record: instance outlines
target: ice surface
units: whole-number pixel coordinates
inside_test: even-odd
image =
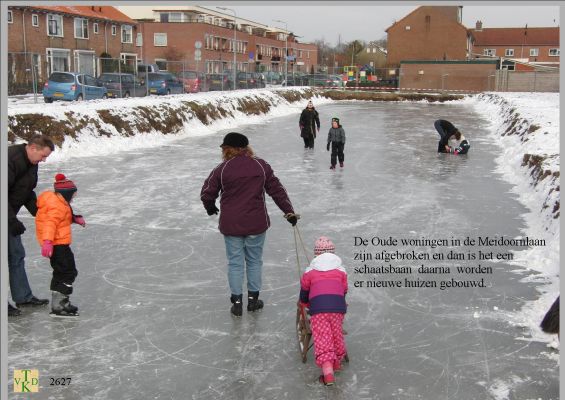
[[[81,318],[72,321],[49,318],[47,308],[29,309],[9,323],[9,368],[39,368],[41,388],[35,399],[372,399],[558,399],[559,380],[555,352],[539,342],[528,340],[526,331],[509,323],[507,316],[537,296],[535,283],[522,282],[515,265],[485,262],[495,270],[488,288],[439,291],[435,289],[371,289],[350,287],[345,325],[350,362],[337,376],[336,388],[328,390],[316,382],[319,371],[310,352],[307,364],[300,362],[294,324],[299,286],[293,232],[272,201],[268,202],[272,223],[265,246],[262,299],[266,302],[264,311],[234,319],[230,316],[223,239],[217,228],[217,217],[208,217],[198,199],[202,182],[220,159],[219,145],[225,130],[213,135],[188,137],[154,147],[101,156],[79,158],[41,165],[39,191],[46,188],[56,172],[64,172],[80,189],[73,208],[87,219],[86,229],[74,225],[73,247],[79,272],[72,300],[80,308]],[[309,250],[318,236],[327,235],[333,240],[346,266],[352,265],[354,235],[437,237],[490,235],[519,236],[524,225],[522,215],[527,211],[496,168],[497,145],[487,131],[490,121],[464,104],[376,103],[347,102],[318,106],[323,126],[314,151],[305,150],[298,131],[298,114],[241,127],[259,156],[268,161],[289,192],[296,211],[303,216],[298,225]],[[20,216],[29,229],[24,236],[29,277],[36,296],[48,296],[51,270],[33,236],[33,219],[23,212]],[[450,119],[462,128],[472,126],[470,154],[460,157],[436,153],[438,136],[432,122],[439,118]],[[325,142],[331,116],[339,116],[347,134],[345,168],[330,172]],[[47,377],[72,377],[71,385],[64,388],[50,387]]]

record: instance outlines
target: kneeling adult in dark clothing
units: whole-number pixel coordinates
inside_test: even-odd
[[[438,152],[441,153],[466,154],[470,147],[470,143],[456,127],[449,121],[440,119],[434,122],[434,126],[440,136],[440,140],[438,143]]]

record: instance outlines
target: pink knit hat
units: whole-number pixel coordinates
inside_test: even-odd
[[[322,236],[316,240],[314,248],[314,255],[317,256],[319,255],[327,252],[334,253],[335,249],[335,247],[331,240],[328,237]]]

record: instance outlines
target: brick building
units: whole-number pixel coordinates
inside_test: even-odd
[[[233,50],[235,46],[237,71],[284,71],[285,51],[288,55],[288,63],[289,73],[293,71],[309,72],[318,63],[317,48],[314,44],[299,43],[291,32],[244,19],[235,16],[236,25],[234,30],[234,16],[198,6],[184,6],[176,8],[152,9],[150,13],[131,15],[137,19],[139,28],[136,39],[138,57],[148,63],[156,63],[163,69],[171,69],[176,62],[181,62],[190,69],[211,73],[227,70],[233,70]]]
[[[462,6],[421,6],[386,29],[388,46],[387,65],[395,68],[404,60],[467,60],[467,52],[469,45],[467,28],[461,24]]]
[[[559,34],[559,27],[552,27],[528,28],[527,26],[522,28],[482,28],[482,21],[477,21],[475,28],[469,30],[472,40],[471,56],[475,58],[491,57],[498,59],[502,58],[512,61],[518,61],[518,63],[510,63],[504,68],[513,69],[522,69],[521,63],[530,63],[534,66],[549,66],[558,67],[560,63]]]
[[[97,58],[104,54],[121,59],[135,66],[136,56],[134,41],[136,27],[134,21],[113,7],[107,6],[9,6],[8,11],[8,41],[10,84],[16,84],[27,77],[21,75],[29,74],[30,65],[34,66],[38,79],[45,79],[52,71],[73,71],[96,75],[100,72],[100,62]]]

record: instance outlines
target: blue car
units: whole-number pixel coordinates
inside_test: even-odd
[[[155,73],[149,73],[147,82],[149,89],[149,94],[165,95],[179,93],[184,93],[184,89],[183,82],[173,75],[173,74],[165,72],[157,72]]]
[[[51,103],[55,100],[78,101],[94,99],[107,99],[107,89],[103,87],[101,82],[92,76],[73,72],[53,72],[44,86],[42,93],[46,103]]]

